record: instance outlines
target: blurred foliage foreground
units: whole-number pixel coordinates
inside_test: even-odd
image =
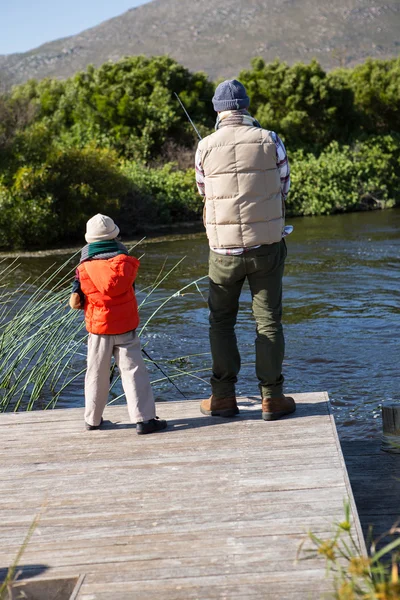
[[[298,559],[305,560],[324,558],[326,563],[326,574],[334,581],[334,593],[324,596],[327,600],[400,600],[400,588],[399,567],[400,529],[397,523],[386,533],[376,540],[372,541],[372,528],[370,528],[368,543],[368,556],[359,547],[357,535],[354,531],[354,523],[351,518],[349,500],[344,501],[345,516],[343,520],[334,524],[334,529],[331,537],[322,539],[310,531],[307,539],[303,541],[298,550]]]
[[[147,226],[201,220],[202,204],[195,185],[193,163],[197,138],[173,93],[177,92],[203,137],[213,131],[215,116],[211,101],[215,86],[204,73],[192,73],[170,58],[135,56],[96,69],[91,66],[67,80],[30,81],[13,89],[9,94],[0,96],[0,247],[7,249],[51,246],[82,238],[86,220],[96,212],[107,213],[119,222],[123,236],[145,231]],[[287,204],[287,215],[310,215],[395,206],[400,203],[400,59],[370,60],[352,69],[338,69],[327,74],[316,61],[290,66],[278,60],[268,64],[256,57],[249,68],[237,75],[247,88],[251,101],[250,111],[264,127],[276,131],[286,143],[292,171],[292,187]]]

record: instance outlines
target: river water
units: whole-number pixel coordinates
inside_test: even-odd
[[[399,350],[400,328],[400,210],[387,210],[323,217],[289,219],[295,230],[287,239],[288,253],[284,282],[284,327],[286,342],[286,355],[284,366],[286,393],[328,391],[341,440],[376,436],[381,430],[380,411],[382,404],[400,400]],[[208,341],[207,282],[203,280],[178,293],[182,288],[206,275],[208,252],[206,237],[203,232],[145,240],[132,253],[142,258],[137,287],[139,303],[144,300],[157,279],[165,278],[147,299],[141,310],[142,327],[156,310],[142,334],[142,341],[149,355],[170,375],[181,375],[174,381],[187,398],[202,398],[209,394],[210,359]],[[245,286],[242,293],[237,333],[243,363],[237,388],[238,395],[258,396],[258,390],[254,370],[254,349],[255,327],[251,312],[250,290]],[[19,277],[36,276],[54,262],[61,264],[67,256],[21,256]],[[164,377],[157,368],[149,367],[157,401],[182,399],[182,394],[168,382],[157,382]],[[58,407],[83,406],[83,379],[78,379],[59,400]],[[112,391],[112,398],[118,397],[121,392],[118,381]],[[77,368],[84,366],[84,347],[82,354]],[[165,274],[182,260],[170,275]],[[181,371],[192,372],[190,376]]]

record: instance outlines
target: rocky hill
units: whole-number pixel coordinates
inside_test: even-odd
[[[213,79],[237,76],[240,70],[248,67],[252,56],[261,56],[268,62],[277,57],[290,63],[297,61],[309,62],[315,56],[326,69],[341,65],[350,66],[363,61],[368,57],[383,58],[398,56],[400,47],[400,0],[217,0],[203,0],[199,3],[188,0],[153,0],[148,3],[73,36],[47,43],[29,52],[0,56],[0,84],[3,88],[33,78],[53,77],[64,78],[91,64],[98,66],[108,60],[115,61],[124,56],[140,54],[151,55],[168,54],[193,71],[203,70]]]

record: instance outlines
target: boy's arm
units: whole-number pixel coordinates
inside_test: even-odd
[[[70,297],[69,304],[72,309],[83,309],[85,300],[85,297],[81,289],[80,284],[79,272],[77,268],[76,271],[75,278],[72,287],[72,292]]]

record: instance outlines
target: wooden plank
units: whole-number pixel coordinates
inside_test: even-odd
[[[262,421],[260,400],[249,398],[240,399],[241,415],[230,420],[208,418],[199,414],[198,401],[164,403],[157,408],[160,416],[169,419],[169,429],[157,435],[138,437],[128,419],[126,406],[107,407],[104,417],[110,421],[101,431],[88,432],[82,427],[83,409],[74,409],[0,415],[0,511],[0,563],[4,565],[12,561],[34,516],[43,508],[40,521],[24,554],[25,574],[33,576],[45,568],[47,576],[86,574],[78,600],[95,600],[103,598],[247,598],[274,598],[296,600],[321,597],[321,592],[331,589],[332,582],[326,579],[323,560],[295,562],[298,547],[309,528],[323,537],[331,535],[333,521],[341,519],[344,500],[351,492],[326,393],[295,394],[298,409],[293,417],[270,423]],[[352,516],[357,528],[358,518],[354,505]]]
[[[292,600],[294,598],[307,600],[312,597],[321,599],[321,593],[330,589],[326,582],[320,580],[318,571],[308,570],[302,575],[296,573],[296,577],[288,577],[288,571],[270,573],[254,572],[246,575],[242,574],[238,577],[234,569],[232,573],[226,568],[224,573],[218,576],[202,576],[187,578],[174,578],[164,579],[162,587],[152,580],[141,582],[134,582],[127,580],[108,582],[108,589],[114,600],[118,593],[126,594],[125,598],[130,597],[129,593],[140,599],[152,597],[148,594],[153,594],[153,598],[160,592],[162,598],[170,599],[178,597],[201,598],[267,598],[273,600],[285,598]],[[82,587],[81,595],[83,600],[88,591],[95,594],[96,600],[100,597],[101,585],[92,580],[90,574]]]

